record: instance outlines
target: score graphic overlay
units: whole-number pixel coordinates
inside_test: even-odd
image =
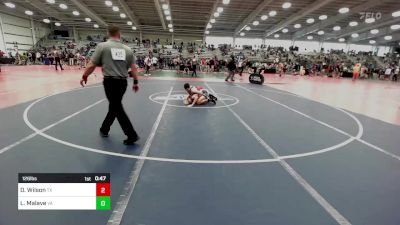
[[[18,210],[111,210],[110,173],[86,174],[74,173],[70,174],[64,173],[58,174],[60,173],[20,173],[18,176]]]

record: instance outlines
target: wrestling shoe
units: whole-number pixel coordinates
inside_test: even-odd
[[[215,95],[209,94],[209,102],[211,102],[215,104],[216,104],[217,98],[218,97],[213,96]]]

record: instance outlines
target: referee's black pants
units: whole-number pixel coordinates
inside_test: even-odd
[[[108,133],[110,130],[110,128],[116,117],[125,135],[129,138],[135,139],[138,137],[136,132],[133,127],[127,115],[124,110],[122,103],[123,96],[126,91],[127,87],[127,79],[119,79],[105,78],[103,82],[105,93],[107,98],[109,102],[109,110],[100,129],[104,133]]]

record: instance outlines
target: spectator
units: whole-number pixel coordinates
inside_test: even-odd
[[[41,58],[42,55],[41,54],[38,50],[36,53],[36,58],[40,63],[42,61]],[[33,63],[36,63],[36,59],[35,62]]]
[[[73,66],[74,64],[74,55],[71,51],[68,55],[69,63],[70,66]]]
[[[232,56],[227,66],[228,70],[228,75],[225,80],[226,81],[228,81],[230,79],[232,81],[234,81],[234,77],[236,68],[236,64],[235,61],[234,56]]]
[[[198,61],[196,56],[195,55],[192,61],[192,77],[197,76],[197,67]]]

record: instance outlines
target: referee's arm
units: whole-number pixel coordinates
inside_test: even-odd
[[[137,92],[139,90],[138,81],[138,72],[136,64],[131,64],[131,71],[133,79],[133,86],[132,88],[134,92]]]
[[[80,82],[81,86],[85,86],[83,85],[87,83],[87,80],[90,74],[92,74],[98,65],[101,65],[101,61],[102,53],[103,50],[101,45],[98,45],[95,50],[94,54],[88,64]]]
[[[89,75],[93,73],[97,66],[91,61],[93,60],[90,60],[83,75],[82,76],[81,82],[80,82],[82,86],[87,83],[87,79],[89,76]]]

